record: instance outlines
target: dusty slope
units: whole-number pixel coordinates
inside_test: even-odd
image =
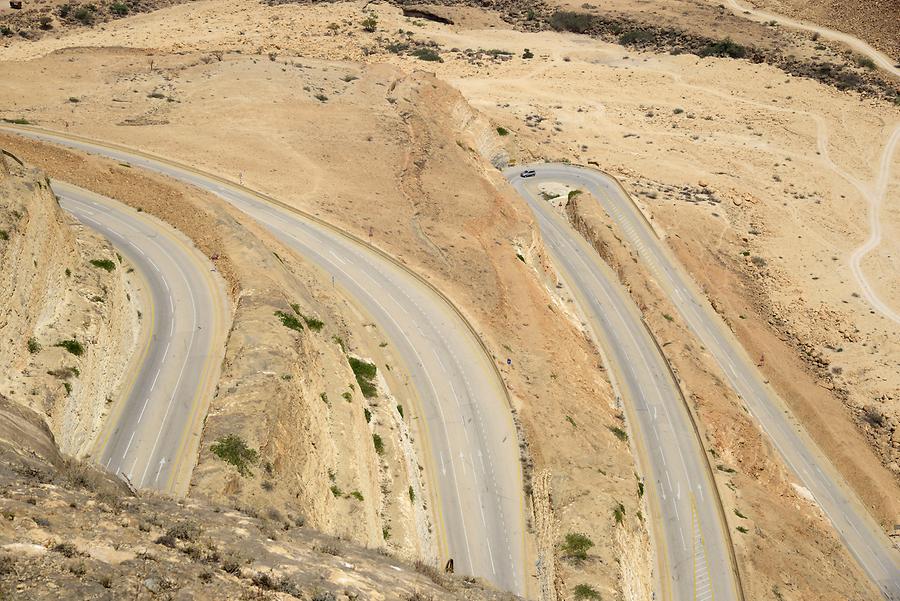
[[[130,495],[120,484],[86,466],[61,456],[50,433],[40,416],[0,395],[0,521],[0,595],[8,599],[120,599],[187,598],[199,600],[238,599],[303,599],[330,600],[377,599],[496,600],[508,598],[481,585],[447,577],[424,566],[414,566],[387,555],[315,533],[275,513],[259,518],[218,505]]]
[[[218,389],[205,424],[200,456],[190,495],[233,504],[259,513],[275,512],[291,516],[319,530],[373,547],[387,546],[408,558],[433,557],[432,542],[428,537],[428,520],[419,501],[409,500],[408,487],[420,488],[417,475],[407,473],[408,458],[403,454],[393,405],[363,398],[359,391],[347,389],[354,378],[343,349],[331,337],[343,338],[354,352],[365,354],[377,347],[364,337],[361,345],[349,330],[364,330],[337,300],[315,282],[317,274],[252,223],[246,223],[220,200],[164,178],[143,173],[119,164],[9,137],[8,142],[22,158],[39,163],[51,175],[113,197],[168,221],[194,240],[212,258],[230,285],[236,311]],[[243,474],[209,451],[211,446],[228,435],[237,435],[259,456]],[[320,315],[327,325],[319,332],[296,332],[283,326],[275,311],[293,314],[296,309],[309,317]],[[386,451],[383,457],[375,455],[371,434],[376,427],[383,435]],[[372,423],[365,421],[363,406],[371,411]],[[341,396],[348,391],[352,395],[349,403]]]
[[[372,5],[380,20],[375,36],[362,32],[357,5],[261,8],[254,2],[199,2],[56,40],[9,48],[6,57],[33,57],[63,46],[105,44],[203,52],[199,57],[120,51],[73,51],[27,64],[3,64],[9,75],[45,69],[42,80],[12,86],[5,98],[10,117],[26,116],[52,127],[65,127],[154,149],[209,166],[351,226],[394,253],[445,272],[472,268],[455,262],[471,249],[447,229],[458,228],[455,202],[483,208],[485,193],[431,203],[421,199],[418,184],[405,189],[409,204],[397,204],[391,164],[401,164],[399,147],[411,149],[411,175],[432,163],[435,152],[424,153],[411,143],[391,145],[397,132],[411,131],[424,140],[428,133],[404,99],[431,98],[424,77],[402,87],[392,72],[314,61],[308,57],[391,62],[408,69],[425,66],[460,89],[467,100],[512,134],[499,139],[483,128],[475,138],[436,130],[433,140],[460,140],[444,149],[457,165],[459,144],[493,155],[500,141],[515,159],[558,158],[601,164],[624,177],[633,190],[643,190],[656,218],[674,237],[696,232],[706,247],[717,247],[723,231],[751,239],[722,216],[727,213],[715,199],[728,198],[750,211],[747,197],[771,199],[753,218],[765,225],[771,250],[764,258],[783,275],[758,293],[777,292],[796,301],[795,287],[810,290],[809,272],[800,258],[813,254],[829,260],[836,240],[840,266],[865,235],[862,198],[816,151],[818,139],[826,139],[835,163],[854,176],[868,181],[881,150],[868,141],[883,140],[896,120],[896,109],[789,76],[763,65],[686,56],[650,56],[574,36],[462,30],[402,18],[395,9]],[[562,368],[576,374],[583,364],[569,364],[558,350],[570,334],[550,328],[541,363],[523,365],[509,340],[520,340],[529,353],[539,348],[530,329],[548,327],[532,319],[501,328],[493,323],[505,307],[473,296],[491,282],[466,275],[464,293],[495,312],[477,322],[489,335],[498,358],[514,355],[509,380],[524,399],[549,398],[586,407],[606,390],[579,395]],[[884,412],[898,412],[890,370],[877,366],[878,378],[857,379],[859,397],[842,400],[816,386],[819,376],[789,361],[772,361],[784,381],[810,384],[850,437],[840,444],[854,463],[846,471],[862,475],[861,489],[885,523],[895,518],[890,479],[852,424],[853,409],[877,397]],[[523,406],[549,431],[535,433],[534,455],[560,471],[596,438],[570,441],[572,448],[558,448],[565,408],[528,401]],[[886,344],[895,339],[862,304],[850,304],[834,287],[818,289],[816,300],[840,312],[842,319]],[[800,505],[797,521],[772,525],[772,536],[785,541],[780,554],[770,553],[773,567],[795,561],[790,550],[808,543],[800,524],[811,515]],[[444,63],[425,63],[388,49],[402,27],[407,44],[437,43]],[[479,238],[488,256],[508,260],[516,229],[498,221],[491,225],[504,234]],[[780,184],[809,188],[831,202],[784,214],[781,204],[794,195]],[[781,311],[796,316],[795,334],[816,331],[818,308],[805,299]],[[587,504],[605,510],[610,499],[579,499],[569,513],[576,528]],[[872,357],[860,342],[849,372],[871,369]],[[532,302],[517,279],[504,292],[518,306]],[[775,180],[772,164],[792,165],[789,182]],[[483,213],[462,231],[470,245],[473,228],[487,222]],[[517,278],[517,264],[497,262],[505,276]],[[576,492],[588,489],[564,479],[552,486]],[[540,391],[549,364],[558,384]],[[610,486],[594,472],[586,483],[599,489]],[[76,63],[80,80],[57,74]],[[715,192],[702,203],[701,178]],[[805,573],[816,574],[816,557],[811,551]],[[251,58],[216,53],[238,47]],[[395,104],[411,115],[405,122],[394,113]],[[887,482],[887,495],[865,483]],[[397,80],[403,95],[384,92]],[[520,59],[525,47],[534,51],[535,59]],[[748,249],[742,247],[723,251],[736,256]],[[519,236],[518,246],[528,248],[528,236]],[[624,491],[627,479],[619,473],[618,486]],[[222,145],[223,129],[234,145]],[[841,266],[843,286],[852,280]],[[479,51],[502,48],[508,55]]]
[[[14,159],[4,155],[0,164],[0,353],[0,389],[12,398],[40,413],[48,422],[66,453],[81,455],[88,452],[119,389],[138,335],[138,288],[142,285],[108,243],[78,224],[60,209],[43,173],[19,165]]]
[[[865,405],[876,403],[879,411],[896,417],[900,408],[894,399],[897,383],[891,352],[883,353],[898,338],[895,326],[855,297],[849,256],[867,235],[866,199],[850,182],[856,179],[863,191],[880,176],[883,143],[897,125],[897,109],[877,102],[861,103],[857,96],[829,91],[811,82],[781,76],[771,68],[683,57],[626,57],[617,47],[585,43],[584,38],[548,36],[528,38],[537,60],[488,62],[478,66],[450,58],[434,68],[461,88],[467,97],[513,134],[506,138],[511,155],[520,159],[549,158],[599,164],[622,176],[648,207],[661,231],[677,239],[695,235],[732,257],[743,257],[741,272],[756,253],[766,260],[771,279],[755,278],[756,294],[778,300],[778,319],[791,322],[792,335],[825,354],[818,332],[819,309],[828,310],[839,322],[832,329],[858,330],[856,346],[826,341],[841,352],[827,358],[843,364],[841,373],[824,374],[821,365],[804,379],[851,378],[843,399],[822,391],[832,405],[846,403],[845,420]],[[882,214],[883,242],[866,259],[866,274],[884,298],[894,298],[896,279],[888,278],[896,237],[886,234],[896,226],[889,203]],[[525,40],[519,35],[494,32],[434,36],[445,47],[521,47]],[[887,429],[888,443],[879,447],[882,464],[893,470],[895,446]],[[892,520],[897,508],[890,504],[881,509],[885,524]],[[859,441],[869,426],[858,421],[860,433],[850,437]],[[695,252],[684,255],[702,262],[707,255]],[[861,468],[874,477],[881,467]],[[650,89],[655,94],[652,102],[643,99]],[[862,376],[874,369],[878,377]],[[723,246],[730,239],[736,247]]]

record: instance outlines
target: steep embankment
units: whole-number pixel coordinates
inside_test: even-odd
[[[126,599],[186,598],[201,600],[236,599],[312,599],[320,601],[371,599],[499,600],[508,598],[481,585],[446,576],[421,564],[409,565],[387,555],[317,534],[274,512],[264,517],[255,517],[217,505],[131,495],[122,484],[88,466],[60,456],[50,431],[38,414],[0,395],[0,516],[0,598],[62,600],[95,598]]]
[[[58,205],[44,174],[24,167],[6,155],[0,167],[0,343],[0,388],[14,399],[45,417],[65,453],[80,455],[86,452],[99,430],[118,387],[137,337],[138,315],[132,274],[111,246],[65,215]]]
[[[400,414],[381,385],[369,399],[363,394],[349,363],[350,355],[376,356],[380,348],[360,333],[366,330],[357,313],[336,297],[330,286],[320,286],[318,273],[250,220],[212,195],[120,164],[11,136],[3,142],[56,177],[127,203],[168,222],[192,239],[212,260],[230,287],[234,314],[218,389],[209,407],[189,496],[230,504],[258,514],[277,513],[304,520],[308,526],[372,547],[386,547],[408,558],[431,558],[433,553],[419,475],[413,469],[419,463]],[[372,439],[378,432],[383,450],[378,453]]]

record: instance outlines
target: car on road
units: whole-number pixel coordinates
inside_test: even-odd
[[[520,177],[524,178],[528,178],[533,177],[536,175],[536,171],[532,169],[525,169],[527,170],[523,170],[520,174]]]

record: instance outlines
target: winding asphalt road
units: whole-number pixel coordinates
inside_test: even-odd
[[[305,215],[220,178],[137,151],[54,133],[23,128],[4,128],[18,134],[110,158],[165,175],[216,194],[261,223],[277,237],[324,272],[384,333],[410,382],[417,409],[420,437],[425,437],[427,472],[437,483],[431,489],[442,559],[453,558],[457,572],[485,577],[501,588],[521,594],[526,592],[524,501],[518,442],[506,394],[496,369],[476,336],[452,306],[422,280],[383,254],[309,215]],[[158,451],[150,460],[151,473],[159,456]],[[129,426],[119,426],[123,432],[130,436]]]
[[[544,166],[539,166],[537,178],[520,178],[521,167],[507,170],[509,181],[532,208],[549,252],[564,284],[574,295],[582,314],[604,356],[604,363],[609,366],[617,397],[624,402],[633,434],[633,444],[644,472],[654,542],[657,548],[656,580],[661,599],[734,601],[739,598],[731,562],[730,542],[725,533],[714,483],[678,388],[664,359],[643,323],[639,311],[614,274],[582,236],[575,232],[551,205],[541,199],[537,186],[542,181],[571,182],[564,172],[555,176]]]
[[[590,192],[619,227],[691,329],[718,363],[727,380],[743,400],[763,431],[768,435],[790,469],[831,521],[846,546],[886,599],[900,601],[900,554],[870,514],[806,433],[796,427],[784,402],[763,380],[753,362],[689,276],[681,269],[641,213],[612,178],[593,170],[561,164],[533,165],[538,174],[533,182],[557,182]],[[506,173],[540,215],[546,212],[546,203],[540,203],[517,177],[522,167]],[[574,284],[587,296],[591,293],[592,276],[583,271],[575,274]],[[579,235],[571,228],[566,236],[573,241]]]
[[[133,375],[123,386],[122,397],[112,408],[111,414],[95,445],[92,455],[96,461],[114,473],[126,476],[135,487],[154,489],[181,495],[186,493],[196,458],[202,424],[217,381],[228,329],[228,302],[221,282],[211,274],[212,264],[186,238],[161,221],[109,199],[61,182],[52,182],[62,207],[83,223],[111,241],[117,251],[129,260],[141,280],[143,344],[127,370]]]

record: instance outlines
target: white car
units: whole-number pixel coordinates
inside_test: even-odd
[[[528,178],[533,177],[536,175],[536,171],[532,169],[525,169],[527,170],[523,170],[520,174],[520,177],[524,178]]]

